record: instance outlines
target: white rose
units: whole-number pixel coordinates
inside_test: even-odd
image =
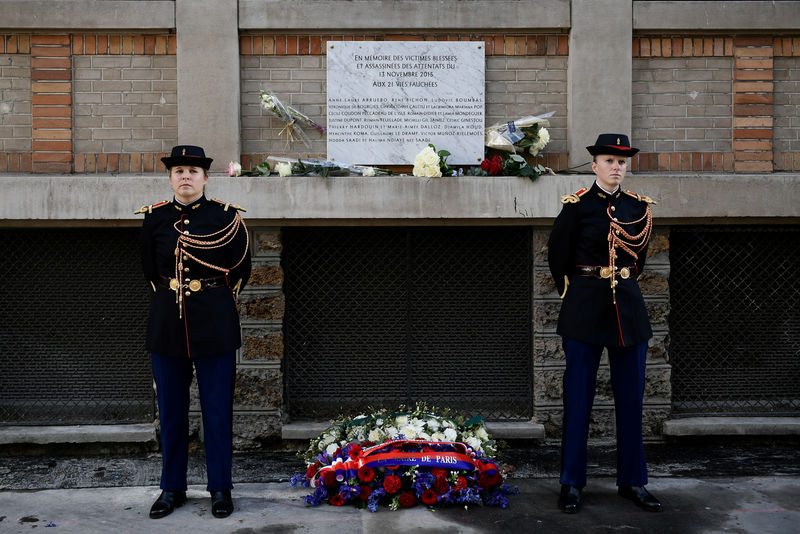
[[[440,168],[438,166],[436,167],[426,167],[424,170],[424,176],[427,177],[440,177],[442,176]]]
[[[326,449],[327,454],[332,456],[339,447],[340,446],[336,443],[331,443],[333,444],[328,445]]]
[[[480,427],[475,433],[476,437],[477,437],[483,441],[485,441],[489,439],[489,435],[483,427]]]
[[[451,428],[446,428],[444,432],[445,441],[455,441],[457,437],[457,433],[455,429]]]
[[[412,175],[417,177],[421,177],[424,176],[425,169],[424,165],[420,164],[415,164],[412,171]]]
[[[400,433],[404,435],[407,439],[416,439],[417,435],[417,433],[416,429],[412,426],[407,426],[400,429]]]
[[[397,436],[398,432],[397,428],[391,426],[387,428],[386,429],[386,434],[387,438],[393,438]]]
[[[409,421],[408,416],[402,415],[401,416],[397,416],[395,420],[395,424],[399,427],[408,425]]]
[[[367,177],[371,177],[376,176],[375,168],[371,167],[365,167],[362,171],[362,176]]]
[[[280,162],[276,164],[276,169],[279,174],[279,176],[284,177],[288,176],[292,174],[292,167],[290,163],[286,162]]]
[[[423,154],[423,159],[426,165],[433,166],[438,166],[440,162],[439,156],[433,150],[428,147],[428,152]]]
[[[382,441],[385,439],[383,434],[380,430],[376,429],[374,429],[369,432],[368,436],[368,440],[377,443]]]
[[[436,419],[431,418],[426,421],[426,424],[428,428],[432,431],[436,431],[440,428],[440,424],[438,420]]]
[[[432,434],[431,439],[434,441],[447,441],[444,434],[441,432],[436,432]]]
[[[242,170],[241,163],[230,161],[228,167],[228,175],[231,177],[236,177],[240,176]]]

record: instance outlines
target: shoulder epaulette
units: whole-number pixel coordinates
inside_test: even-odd
[[[630,196],[635,198],[640,201],[645,202],[649,204],[657,204],[657,202],[647,196],[637,194],[629,190],[623,190],[624,193]]]
[[[166,200],[155,204],[149,205],[144,205],[138,209],[134,211],[134,214],[151,213],[155,209],[170,204],[170,201]]]
[[[591,188],[586,187],[579,190],[572,194],[562,196],[561,201],[562,204],[572,203],[576,203],[580,201],[580,197],[587,193]]]
[[[232,208],[239,211],[246,212],[246,210],[240,206],[230,203],[215,198],[211,199],[211,200],[223,206],[224,206],[224,210],[226,211],[230,208]]]

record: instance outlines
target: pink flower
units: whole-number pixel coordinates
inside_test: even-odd
[[[237,162],[230,161],[228,167],[228,173],[229,177],[237,177],[241,175],[242,169],[242,165]]]

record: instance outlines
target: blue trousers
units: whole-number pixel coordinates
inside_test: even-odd
[[[188,418],[190,399],[189,391],[193,376],[192,365],[196,370],[204,431],[208,491],[223,491],[232,489],[232,411],[235,376],[235,352],[190,359],[186,357],[164,356],[151,352],[152,369],[156,385],[161,431],[162,460],[161,489],[172,491],[185,491],[187,487],[189,428]]]
[[[566,356],[566,368],[564,376],[561,464],[561,484],[582,487],[586,486],[587,444],[591,412],[596,388],[596,378],[603,346],[584,343],[564,337],[563,344]],[[617,486],[642,486],[647,484],[647,474],[642,435],[642,403],[644,387],[647,342],[631,347],[608,347],[610,369],[615,407],[617,451]]]

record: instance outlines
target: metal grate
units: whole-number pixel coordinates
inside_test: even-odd
[[[669,319],[673,406],[676,413],[701,414],[796,415],[800,410],[800,244],[800,229],[796,226],[772,227],[677,227],[672,229],[670,239],[670,274],[671,308]]]
[[[153,421],[154,397],[150,367],[144,347],[144,338],[149,296],[141,271],[138,249],[138,229],[87,229],[1,229],[0,238],[4,248],[0,266],[0,277],[3,281],[0,314],[0,351],[2,358],[0,377],[0,424],[90,424]]]
[[[421,401],[468,415],[481,414],[488,419],[529,419],[532,415],[532,327],[531,314],[532,230],[524,227],[507,228],[288,228],[283,230],[283,262],[286,305],[284,320],[285,348],[285,392],[288,412],[295,418],[324,418],[361,411],[370,406],[393,406]]]

